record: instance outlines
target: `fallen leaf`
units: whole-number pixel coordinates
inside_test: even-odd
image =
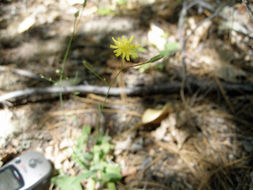
[[[22,22],[20,24],[18,28],[18,32],[21,33],[22,33],[30,29],[35,23],[35,18],[32,14],[32,16],[28,17]]]
[[[153,133],[152,131],[152,136],[157,140],[162,140],[168,132],[167,129],[168,131],[169,126],[174,125],[176,125],[176,121],[174,119],[174,123],[168,123],[172,121],[170,118],[171,117],[167,117],[166,119],[162,121],[160,127],[158,127]]]
[[[161,109],[147,109],[144,113],[142,117],[142,123],[145,124],[151,124],[151,123],[153,124],[160,123],[163,118],[170,112],[171,108],[171,104],[169,103],[168,103]]]
[[[167,142],[173,139],[176,143],[178,148],[181,149],[183,145],[189,137],[191,137],[195,131],[193,130],[191,126],[186,123],[184,123],[184,120],[188,117],[186,117],[184,112],[179,113],[180,117],[175,113],[171,113],[167,118],[162,121],[160,126],[153,132],[152,131],[152,135],[156,140],[161,141],[159,140],[167,141]]]

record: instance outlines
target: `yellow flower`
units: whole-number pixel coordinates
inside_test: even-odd
[[[113,51],[117,57],[121,55],[123,61],[126,58],[127,61],[130,61],[130,55],[133,59],[134,58],[138,57],[138,49],[137,49],[139,46],[133,43],[132,42],[134,38],[134,36],[131,36],[129,39],[123,35],[122,38],[118,37],[118,41],[116,40],[112,37],[113,42],[114,40],[115,45],[110,45],[110,48],[117,49]]]

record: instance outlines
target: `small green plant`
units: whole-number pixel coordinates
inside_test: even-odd
[[[88,190],[94,190],[97,183],[101,186],[106,185],[109,190],[116,190],[115,182],[121,179],[121,171],[120,166],[116,164],[108,158],[109,152],[114,146],[108,142],[112,139],[108,136],[105,136],[100,132],[97,137],[91,136],[91,128],[88,126],[83,126],[81,137],[78,139],[73,151],[72,159],[81,167],[81,171],[79,175],[75,177],[66,175],[61,176],[53,178],[52,182],[61,188],[61,190],[82,190],[81,182],[85,180],[87,181],[86,188]]]
[[[140,51],[144,51],[144,49],[140,47],[141,46],[133,43],[134,36],[132,36],[128,39],[124,34],[121,38],[119,36],[116,41],[114,37],[112,37],[114,44],[110,45],[110,49],[111,48],[116,50],[113,51],[116,57],[122,56],[121,57],[121,62],[120,69],[112,80],[113,81],[109,82],[103,77],[97,74],[94,70],[92,66],[85,61],[83,61],[84,66],[99,79],[102,81],[109,87],[103,103],[102,105],[98,105],[99,110],[102,115],[103,108],[105,104],[109,94],[109,92],[112,86],[115,82],[118,76],[125,70],[131,67],[137,67],[144,66],[149,63],[156,62],[166,56],[162,54],[159,54],[153,57],[147,61],[142,63],[130,65],[130,66],[124,66],[125,60],[130,62],[130,58],[134,59],[138,57],[138,52]]]
[[[77,176],[71,176],[62,174],[59,176],[52,178],[52,183],[55,184],[63,190],[83,190],[82,183],[86,182],[85,186],[87,190],[95,190],[97,183],[101,187],[106,186],[110,190],[116,190],[116,186],[115,183],[121,179],[121,171],[120,166],[114,163],[108,156],[113,147],[113,145],[109,142],[111,138],[109,136],[103,135],[103,130],[99,129],[97,125],[94,133],[97,133],[97,135],[91,135],[91,128],[88,126],[84,126],[80,137],[77,141],[76,145],[73,150],[72,158],[76,164],[78,164],[81,169]],[[122,38],[118,37],[118,41],[112,38],[114,45],[109,46],[114,49],[114,52],[117,57],[121,56],[121,65],[120,69],[117,73],[113,80],[109,82],[103,77],[97,74],[94,70],[92,66],[85,61],[83,61],[84,66],[99,79],[105,83],[108,87],[108,91],[105,97],[104,101],[102,105],[98,105],[99,112],[102,114],[104,106],[109,94],[109,92],[112,86],[121,72],[130,67],[133,67],[143,65],[157,61],[165,56],[160,54],[156,56],[145,62],[138,64],[134,64],[130,66],[124,66],[125,60],[130,62],[130,58],[134,58],[138,57],[138,53],[140,46],[133,43],[132,42],[135,36],[131,36],[129,39],[123,35]],[[61,70],[59,71],[60,77],[60,83],[62,85],[64,68],[66,61],[70,48],[74,33],[74,31],[71,39],[70,39],[64,58],[63,64]],[[62,96],[60,93],[60,100],[62,104]],[[77,13],[74,17],[78,17]]]
[[[116,190],[116,186],[115,183],[121,179],[121,171],[120,166],[116,164],[108,157],[110,152],[113,148],[113,145],[109,142],[111,138],[103,134],[102,130],[97,127],[95,130],[98,135],[91,135],[91,128],[88,126],[83,126],[82,133],[80,137],[77,141],[76,145],[73,150],[72,158],[76,164],[78,164],[81,169],[77,176],[64,175],[61,171],[61,175],[56,177],[52,178],[52,183],[55,184],[63,190],[83,190],[82,183],[86,182],[85,186],[87,190],[95,190],[97,183],[100,187],[107,186],[107,189],[112,190]],[[122,38],[118,38],[118,40],[112,39],[114,41],[114,45],[109,46],[114,49],[114,52],[117,57],[121,55],[121,67],[117,74],[111,82],[109,82],[103,77],[97,74],[94,70],[92,66],[85,61],[83,61],[84,66],[99,79],[105,83],[109,88],[102,105],[98,105],[99,112],[102,114],[104,105],[108,97],[110,89],[115,82],[120,73],[126,69],[130,67],[134,67],[154,62],[159,60],[165,56],[160,54],[156,56],[145,62],[138,64],[134,64],[130,66],[124,66],[125,59],[130,62],[130,57],[134,58],[138,57],[138,52],[140,47],[132,42],[134,38],[132,35],[129,39],[123,35]],[[64,69],[64,65],[60,73],[61,75]],[[60,81],[62,81],[62,77],[60,77]]]
[[[55,73],[59,76],[58,80],[54,80],[50,77],[47,77],[41,74],[41,78],[45,79],[54,84],[55,85],[60,86],[73,85],[77,83],[78,77],[78,73],[77,71],[74,79],[69,79],[69,78],[64,76],[65,66],[66,68],[67,59],[69,55],[73,39],[74,39],[76,31],[77,31],[78,22],[80,21],[79,18],[79,11],[74,14],[74,23],[73,30],[71,34],[71,36],[68,42],[67,46],[60,69],[56,69]],[[61,91],[59,94],[59,98],[61,106],[63,105],[63,95]],[[86,0],[83,1],[82,9],[84,9],[86,5]],[[73,93],[76,94],[78,93]]]

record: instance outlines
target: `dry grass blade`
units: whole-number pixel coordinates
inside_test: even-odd
[[[233,184],[232,179],[230,177],[229,173],[226,172],[226,169],[230,169],[233,165],[234,168],[245,168],[245,164],[243,163],[244,161],[249,159],[249,157],[243,157],[245,158],[238,159],[227,163],[222,166],[219,167],[210,172],[209,173],[206,177],[202,179],[200,185],[198,186],[198,190],[202,190],[204,187],[208,187],[210,184],[210,180],[213,176],[218,175],[215,177],[217,177],[220,183],[225,183],[224,180],[225,182],[224,178],[221,178],[219,172],[221,172],[224,174],[221,176],[225,176],[228,181],[232,184]],[[226,187],[226,184],[222,184],[223,187]]]
[[[227,96],[225,91],[220,82],[218,78],[215,76],[215,79],[218,86],[227,104],[231,112],[234,113],[234,108],[230,101],[229,100],[228,96]]]

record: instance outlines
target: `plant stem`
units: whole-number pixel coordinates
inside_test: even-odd
[[[110,90],[112,86],[115,82],[122,71],[128,68],[129,67],[124,67],[123,65],[124,61],[122,58],[120,70],[119,71],[110,83],[109,86],[108,90],[105,97],[101,107],[101,110],[100,111],[102,112],[107,99],[109,95]]]
[[[66,51],[64,55],[64,57],[60,73],[60,77],[59,82],[61,86],[62,84],[63,77],[64,75],[64,71],[66,63],[69,53],[71,46],[75,33],[77,18],[78,17],[75,17],[74,24],[74,26],[71,37],[69,40]],[[61,107],[63,104],[62,92],[59,93]]]

